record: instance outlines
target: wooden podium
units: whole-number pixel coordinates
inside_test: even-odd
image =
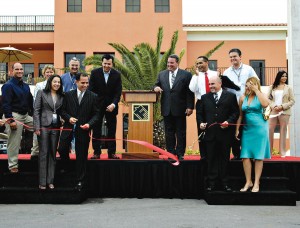
[[[157,101],[157,95],[154,91],[136,90],[129,91],[123,91],[123,97],[125,101],[129,104],[128,133],[127,139],[144,141],[153,144],[153,103]],[[127,142],[127,152],[122,154],[122,159],[158,159],[160,155],[156,152],[154,152],[150,149],[138,144],[130,142]]]

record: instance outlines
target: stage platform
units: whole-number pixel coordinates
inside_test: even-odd
[[[265,161],[263,173],[259,193],[240,193],[239,189],[243,186],[245,181],[243,172],[242,161],[230,161],[229,166],[230,183],[234,191],[229,194],[219,191],[209,193],[205,192],[205,181],[206,163],[200,160],[200,156],[186,156],[184,161],[181,161],[179,166],[173,166],[166,158],[161,156],[159,160],[108,160],[106,155],[101,155],[101,159],[97,160],[88,160],[88,164],[87,168],[88,178],[85,191],[77,195],[75,188],[75,157],[71,154],[71,159],[67,164],[63,164],[58,159],[55,181],[55,191],[47,190],[41,197],[38,187],[37,161],[30,161],[30,155],[22,154],[19,157],[19,166],[20,172],[16,174],[9,173],[7,167],[7,155],[0,155],[0,203],[30,203],[28,200],[24,201],[19,195],[23,192],[33,191],[32,196],[28,194],[25,196],[34,199],[32,203],[51,203],[51,197],[54,199],[52,203],[79,203],[88,198],[103,198],[107,197],[122,198],[178,198],[205,199],[208,204],[234,204],[276,205],[296,205],[296,200],[300,200],[300,158],[296,157],[285,157],[287,158],[274,157]],[[55,192],[61,194],[72,196],[74,200],[73,202],[68,201],[68,199],[56,199]],[[13,192],[16,199],[9,200],[7,199]],[[47,197],[47,200],[40,200]]]

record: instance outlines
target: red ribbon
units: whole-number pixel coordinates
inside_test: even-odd
[[[138,144],[155,151],[162,155],[166,156],[169,158],[173,159],[175,162],[170,162],[172,165],[177,166],[178,166],[180,162],[179,161],[177,157],[173,154],[162,149],[150,143],[144,141],[136,140],[117,139],[101,139],[95,138],[90,135],[90,138],[96,140],[106,141],[119,140],[130,142]],[[29,129],[33,129],[33,127],[31,127],[13,118],[9,118],[5,121],[7,122],[9,120],[13,120],[18,123]],[[57,128],[40,128],[36,130],[62,130],[71,131],[74,129],[69,129],[63,128],[65,129]]]

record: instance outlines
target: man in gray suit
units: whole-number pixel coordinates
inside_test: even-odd
[[[169,56],[167,64],[167,70],[161,71],[158,76],[157,82],[156,82],[154,87],[154,91],[161,94],[161,112],[164,119],[166,138],[166,144],[167,150],[175,155],[177,155],[180,160],[183,160],[186,146],[186,116],[190,116],[193,112],[194,106],[194,93],[190,91],[189,86],[192,76],[190,72],[183,70],[178,68],[179,64],[179,57],[174,54]]]

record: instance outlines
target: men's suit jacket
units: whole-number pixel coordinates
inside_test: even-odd
[[[154,87],[159,86],[163,91],[161,97],[161,110],[162,116],[166,116],[170,115],[177,116],[184,116],[187,109],[194,109],[194,94],[189,88],[190,81],[192,77],[191,73],[182,69],[178,69],[177,73],[176,78],[172,87],[170,89],[169,76],[169,71],[165,70],[159,73],[157,81]]]
[[[94,124],[98,121],[98,111],[99,111],[97,103],[97,95],[94,93],[88,90],[86,90],[82,98],[80,105],[79,104],[77,94],[77,90],[73,90],[66,93],[64,98],[63,103],[61,114],[61,116],[64,120],[65,121],[64,126],[64,128],[70,128],[72,129],[74,127],[69,121],[71,117],[75,117],[79,120],[75,123],[78,128],[79,126],[87,123],[90,125],[90,129],[93,128]],[[61,137],[64,138],[68,136],[68,135],[72,133],[71,131],[63,131]]]
[[[50,125],[52,123],[52,119],[54,111],[54,109],[56,113],[58,118],[58,124],[60,124],[60,119],[59,114],[60,116],[61,109],[63,102],[63,97],[59,95],[57,95],[57,100],[54,107],[54,105],[53,100],[50,92],[46,92],[40,89],[37,93],[36,98],[34,104],[34,113],[33,115],[34,129],[38,129],[42,127],[46,127]]]
[[[91,72],[91,75],[89,83],[89,90],[97,94],[99,99],[100,105],[102,112],[103,110],[105,111],[107,106],[113,103],[115,106],[115,108],[112,113],[116,115],[117,115],[118,111],[118,105],[122,91],[122,87],[121,76],[119,72],[114,69],[111,69],[110,72],[107,83],[106,84],[103,72],[103,67],[95,69]]]
[[[231,130],[235,126],[230,126],[227,128],[222,129],[219,124],[227,121],[228,123],[235,124],[239,116],[239,109],[236,98],[235,94],[227,91],[223,90],[221,95],[217,104],[215,102],[213,94],[211,92],[202,96],[201,101],[200,110],[197,110],[197,123],[207,123],[206,132],[204,140],[209,141],[217,139],[220,140],[230,140],[232,132]],[[214,125],[209,126],[214,123],[218,123]]]

